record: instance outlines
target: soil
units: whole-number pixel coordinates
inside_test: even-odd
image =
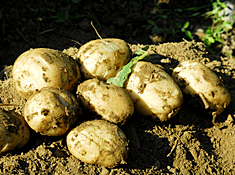
[[[111,169],[84,163],[77,159],[68,151],[66,143],[66,135],[58,137],[47,137],[31,131],[31,138],[24,148],[3,154],[0,158],[0,174],[8,175],[15,174],[30,174],[49,175],[66,174],[113,175],[136,174],[140,175],[163,174],[235,174],[235,127],[234,123],[235,111],[235,92],[234,88],[235,80],[235,67],[234,60],[224,51],[232,52],[235,47],[234,38],[234,30],[230,31],[226,39],[226,44],[222,45],[217,44],[213,45],[214,53],[208,52],[204,44],[195,37],[193,41],[182,40],[183,34],[176,35],[155,35],[148,26],[147,19],[154,19],[152,12],[157,10],[156,1],[138,0],[123,1],[125,0],[111,1],[101,0],[97,1],[67,0],[54,1],[50,0],[32,2],[27,0],[5,2],[0,5],[1,13],[0,17],[2,28],[0,51],[1,78],[0,87],[1,92],[0,97],[2,104],[16,104],[18,107],[10,106],[2,107],[8,110],[14,110],[21,115],[26,101],[19,96],[12,83],[11,69],[15,59],[22,53],[31,48],[45,47],[63,50],[72,47],[77,47],[93,39],[98,38],[90,24],[91,19],[103,38],[120,38],[128,42],[133,53],[145,45],[150,45],[149,51],[151,63],[160,64],[171,76],[172,70],[183,60],[196,60],[206,65],[218,75],[223,81],[231,96],[231,102],[221,115],[217,116],[216,123],[212,125],[212,117],[205,113],[199,108],[192,107],[189,99],[185,99],[183,106],[177,115],[165,122],[158,122],[135,113],[127,123],[121,127],[129,141],[129,155],[124,164]],[[198,17],[189,19],[189,12],[170,15],[165,20],[158,23],[168,29],[168,22],[174,20],[183,22],[190,20],[191,27],[195,28],[199,25],[208,25],[208,21]],[[161,6],[167,9],[192,7],[206,5],[210,5],[209,1],[167,1],[161,1]],[[68,16],[63,12],[68,12]],[[53,17],[57,15],[57,20]]]

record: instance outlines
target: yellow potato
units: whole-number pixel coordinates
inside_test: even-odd
[[[26,121],[33,130],[43,135],[52,136],[58,136],[62,135],[68,131],[68,130],[75,121],[77,121],[79,115],[81,111],[81,109],[75,97],[69,92],[62,89],[55,88],[51,87],[46,87],[37,92],[30,96],[25,105],[24,110],[24,116]]]
[[[75,60],[71,58],[63,52],[57,50],[45,48],[37,48],[35,49],[31,49],[25,52],[18,57],[15,62],[12,70],[13,82],[15,87],[18,92],[23,98],[28,99],[36,90],[36,89],[40,90],[44,87],[58,87],[66,89],[64,90],[72,91],[76,86],[79,82],[80,78],[80,71],[78,66]]]
[[[130,97],[126,91],[121,87],[112,84],[108,84],[95,78],[93,78],[85,81],[78,86],[77,90],[78,98],[81,99],[81,103],[90,111],[101,117],[101,118],[109,121],[113,123],[121,125],[125,123],[132,115],[134,111],[134,106],[132,101]]]
[[[30,137],[30,130],[27,124],[24,119],[24,117],[12,111],[8,111],[2,110],[0,108],[0,153],[1,153],[14,150],[14,149],[18,149],[23,147],[28,141]]]
[[[139,61],[132,68],[132,72],[131,74],[125,83],[124,86],[128,91],[132,99],[135,106],[135,110],[139,113],[144,116],[151,116],[154,120],[159,121],[166,121],[173,117],[173,116],[177,114],[180,109],[183,102],[183,96],[181,91],[177,84],[174,81],[171,76],[164,71],[160,66],[153,64],[149,62]]]
[[[128,154],[128,142],[126,137],[122,130],[116,125],[104,120],[94,120],[92,121],[88,121],[81,124],[75,128],[71,130],[67,136],[67,145],[70,152],[77,158],[84,162],[98,165],[111,168],[123,163]]]
[[[214,117],[212,122],[214,123],[216,116],[222,113],[227,106],[229,105],[230,101],[230,94],[216,74],[207,67],[199,62],[189,60],[191,61],[185,61],[179,64],[173,71],[172,76],[181,88],[182,90],[185,94],[189,94],[193,97],[198,97],[199,101],[203,104],[203,108]]]
[[[101,39],[93,40],[80,47],[80,48],[75,58],[79,61],[80,65],[81,71],[85,79],[96,78],[100,80],[106,81],[108,79],[115,76],[119,70],[124,65],[129,62],[131,55],[131,53],[129,47],[125,41],[120,39],[108,38],[110,39]]]

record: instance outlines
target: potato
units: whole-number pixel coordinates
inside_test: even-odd
[[[134,106],[132,101],[126,90],[118,86],[112,84],[108,84],[95,78],[93,78],[85,81],[78,86],[77,91],[77,96],[88,111],[92,112],[99,116],[103,119],[111,122],[116,124],[123,125],[132,115],[134,111]]]
[[[95,77],[101,80],[105,81],[110,78],[115,76],[119,70],[124,65],[129,62],[131,55],[131,53],[129,47],[125,41],[120,39],[117,39],[111,38],[109,39],[101,39],[93,40],[80,47],[80,48],[75,58],[76,59],[78,60],[81,66],[81,72],[83,75],[85,79],[95,78]]]
[[[230,101],[230,94],[216,74],[207,67],[199,62],[195,61],[185,61],[181,63],[173,70],[172,76],[173,78],[178,84],[181,88],[183,92],[183,93],[188,94],[193,97],[198,97],[204,109],[213,116],[213,118],[212,122],[214,123],[216,116],[222,113],[224,109],[225,108],[229,105]]]
[[[18,114],[18,113],[11,111],[7,111],[0,109],[0,153],[2,153],[16,149],[22,148],[28,141],[30,137],[30,130],[26,122],[25,121],[23,116]]]
[[[166,121],[173,117],[173,116],[177,114],[180,109],[183,102],[183,96],[181,91],[177,84],[174,81],[171,76],[166,73],[159,65],[155,65],[149,62],[139,61],[132,67],[132,73],[126,81],[124,87],[128,90],[131,97],[134,103],[135,109],[137,112],[144,116],[151,116],[154,120],[159,121]]]
[[[26,121],[33,130],[43,135],[52,136],[58,136],[62,135],[67,132],[71,125],[78,119],[78,115],[81,113],[81,109],[75,97],[69,92],[65,90],[57,88],[50,87],[46,87],[38,91],[33,94],[27,101],[24,108],[24,116]]]
[[[98,165],[111,168],[124,163],[126,158],[128,154],[128,142],[126,137],[122,130],[116,125],[104,120],[95,120],[91,121],[87,121],[81,124],[75,128],[71,130],[67,136],[67,145],[70,152],[77,158],[84,162]]]
[[[78,66],[75,60],[71,58],[67,55],[60,51],[46,48],[38,48],[34,49],[31,49],[25,52],[18,57],[14,63],[12,72],[13,78],[13,82],[15,87],[18,92],[23,98],[28,99],[33,93],[36,89],[40,90],[41,88],[46,87],[60,87],[66,89],[64,90],[72,91],[78,83],[80,78],[80,71]]]

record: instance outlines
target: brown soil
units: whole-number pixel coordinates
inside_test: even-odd
[[[1,22],[5,21],[7,25],[1,38],[0,52],[1,56],[0,66],[10,65],[1,71],[0,94],[1,104],[15,104],[19,105],[16,109],[12,107],[3,107],[7,109],[22,113],[25,102],[17,93],[13,86],[10,71],[15,59],[22,53],[32,47],[45,47],[63,50],[73,46],[80,47],[76,42],[83,43],[98,37],[90,26],[91,15],[99,20],[101,25],[95,24],[102,37],[114,37],[126,40],[130,45],[132,53],[147,44],[151,44],[148,52],[152,55],[150,61],[163,67],[170,75],[174,67],[184,60],[196,60],[204,64],[221,77],[231,96],[231,103],[223,113],[216,118],[216,124],[212,125],[212,116],[208,116],[199,109],[192,107],[190,100],[185,99],[183,106],[179,113],[167,122],[156,122],[151,119],[135,114],[122,128],[129,141],[129,154],[126,164],[110,169],[84,163],[77,159],[69,153],[66,144],[66,135],[58,137],[47,137],[31,131],[31,137],[27,145],[22,149],[1,155],[0,160],[0,174],[10,175],[15,174],[38,174],[42,175],[51,174],[90,174],[113,175],[136,174],[140,175],[163,174],[235,174],[235,126],[233,122],[235,115],[235,92],[234,88],[235,80],[235,67],[234,60],[227,55],[220,52],[213,54],[207,52],[203,43],[194,41],[182,41],[166,42],[174,39],[167,39],[155,46],[150,38],[151,31],[145,30],[147,25],[145,17],[154,7],[154,1],[111,1],[107,2],[101,1],[81,1],[76,5],[71,2],[61,0],[56,3],[52,1],[42,1],[31,3],[26,0],[21,2],[13,1],[0,6],[6,13],[1,18]],[[57,23],[49,17],[53,12],[45,10],[48,8],[58,10],[69,10],[69,20],[62,23]],[[224,48],[231,51],[235,48],[234,37],[234,32],[230,32],[231,42]],[[183,0],[178,3],[168,3],[168,8],[176,7],[182,8]],[[39,33],[49,29],[54,29],[53,31],[39,35],[35,32],[39,23],[40,25]],[[186,1],[187,7],[199,5],[194,1],[190,2]],[[71,18],[76,14],[88,15],[75,19]],[[38,8],[38,12],[32,11]]]

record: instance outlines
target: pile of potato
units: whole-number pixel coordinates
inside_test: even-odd
[[[118,71],[131,60],[131,52],[128,45],[125,41],[118,39],[98,39],[89,42],[84,45],[73,55],[69,55],[64,52],[56,50],[44,48],[31,49],[18,57],[13,66],[12,74],[14,86],[20,95],[27,100],[24,110],[23,117],[6,111],[0,111],[1,118],[0,127],[6,134],[12,133],[11,139],[4,138],[4,134],[1,135],[1,152],[3,152],[24,146],[29,139],[29,127],[33,130],[43,135],[52,136],[59,136],[67,133],[67,145],[70,152],[81,161],[111,168],[124,163],[128,153],[128,141],[124,133],[120,128],[133,115],[134,111],[143,116],[151,116],[154,120],[163,122],[168,120],[177,114],[180,110],[183,103],[183,94],[190,94],[193,98],[197,97],[202,104],[206,111],[213,115],[213,123],[216,116],[220,114],[229,104],[230,100],[230,95],[218,77],[210,70],[205,66],[200,63],[192,61],[184,62],[180,63],[173,71],[172,77],[166,73],[160,65],[156,65],[149,62],[141,61],[135,62],[133,66],[130,74],[122,87],[113,84],[105,83],[110,78],[115,77]],[[88,111],[95,119],[81,122],[80,117],[83,111]],[[18,143],[14,143],[14,137],[18,134],[22,141]],[[25,132],[25,136],[21,134]]]

